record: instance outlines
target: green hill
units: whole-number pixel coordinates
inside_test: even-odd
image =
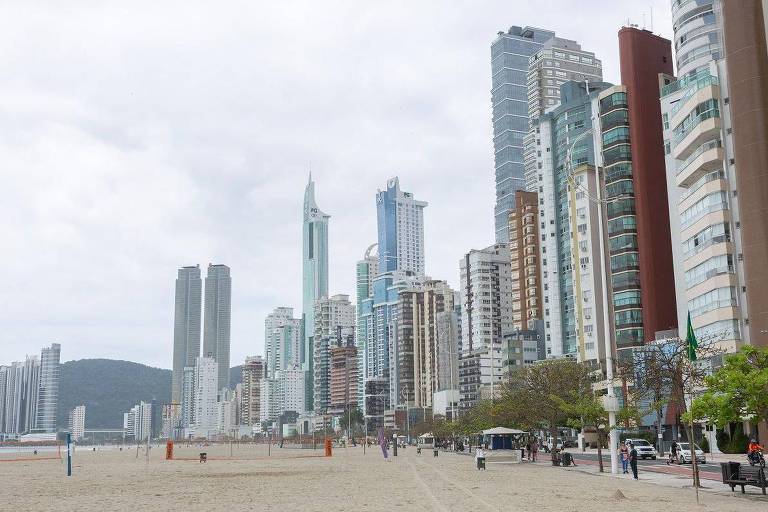
[[[122,428],[123,414],[140,401],[149,401],[155,399],[162,403],[170,402],[171,370],[152,367],[128,361],[103,359],[84,359],[62,363],[57,416],[59,429],[67,428],[69,411],[77,405],[86,404],[86,425],[87,429],[98,428]],[[230,384],[233,388],[241,379],[241,366],[230,368]]]

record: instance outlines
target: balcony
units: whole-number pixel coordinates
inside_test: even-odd
[[[687,188],[709,173],[722,168],[723,162],[725,156],[721,141],[719,139],[708,141],[702,144],[686,158],[678,168],[676,180],[677,186]]]
[[[673,144],[672,157],[678,160],[685,160],[699,147],[706,141],[721,133],[722,123],[721,119],[716,111],[709,111],[701,114],[695,124],[688,130],[675,137]]]

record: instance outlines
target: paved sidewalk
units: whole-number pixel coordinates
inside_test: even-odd
[[[639,469],[638,480],[666,487],[679,488],[692,488],[692,469],[688,467],[674,466],[644,466]],[[768,499],[762,495],[762,490],[756,487],[746,486],[743,496],[738,487],[732,492],[730,486],[723,484],[719,473],[700,471],[700,476],[702,480],[700,489],[701,493],[712,493],[728,495],[738,495],[742,497],[753,499],[762,503],[768,503]],[[562,467],[552,466],[554,470],[571,471],[577,471],[604,477],[632,480],[631,472],[627,474],[618,474],[614,475],[610,473],[610,464],[604,464],[605,473],[599,473],[598,460],[578,460],[575,467]],[[539,454],[540,461],[534,463],[526,462],[522,464],[551,465],[550,454]]]

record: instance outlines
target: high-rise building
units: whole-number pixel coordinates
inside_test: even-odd
[[[638,337],[622,335],[628,331],[616,326],[616,345],[622,347],[635,338],[640,343],[654,339],[656,333],[677,328],[678,323],[667,194],[662,120],[659,101],[660,75],[672,75],[672,54],[670,41],[647,31],[629,27],[619,30],[619,43],[622,85],[625,89],[626,102],[622,102],[621,91],[615,96],[607,91],[600,100],[601,120],[609,117],[617,121],[612,128],[606,123],[601,123],[604,173],[606,184],[606,199],[610,200],[632,188],[636,222],[636,244],[640,265],[639,274],[642,309],[642,331]],[[631,230],[618,234],[609,230],[608,234],[612,258],[616,256],[619,246],[633,245]],[[635,295],[627,293],[620,296],[614,286],[613,300],[614,316],[618,317],[618,310],[629,306]],[[618,112],[626,106],[628,110],[629,131],[617,120],[625,117]],[[607,222],[626,224],[626,220],[619,221],[616,216]],[[631,162],[627,157],[626,147],[630,149]]]
[[[242,376],[240,400],[241,424],[251,426],[258,425],[261,420],[261,391],[260,386],[262,381],[265,377],[265,361],[259,356],[253,357],[246,357],[245,362],[242,367]]]
[[[301,320],[293,318],[293,308],[283,307],[278,307],[265,318],[266,378],[275,378],[276,372],[283,369],[291,368],[297,365],[301,365],[301,348],[303,342]]]
[[[314,361],[313,365],[314,371],[313,379],[314,393],[314,411],[318,414],[326,414],[331,406],[330,383],[330,374],[331,370],[330,351],[332,347],[337,346],[341,343],[345,346],[354,342],[355,320],[355,306],[350,303],[348,295],[335,295],[329,298],[325,297],[319,298],[315,303],[314,321],[315,331],[313,338],[314,347],[313,354]]]
[[[280,396],[279,381],[275,378],[264,378],[260,384],[260,418],[262,422],[272,422],[276,420],[280,414]]]
[[[187,266],[179,269],[175,287],[174,339],[171,399],[172,403],[180,403],[182,398],[181,393],[184,368],[194,366],[196,359],[200,354],[202,281],[199,266]]]
[[[672,11],[678,78],[667,75],[662,78],[661,107],[666,164],[669,212],[676,291],[678,326],[686,325],[688,313],[698,338],[710,341],[715,340],[725,351],[734,351],[743,343],[749,343],[752,331],[748,324],[750,309],[747,292],[753,286],[746,273],[744,247],[747,240],[742,224],[741,194],[761,190],[756,182],[747,181],[746,190],[740,187],[737,177],[741,174],[735,154],[736,139],[732,123],[731,100],[737,96],[730,93],[723,48],[723,3],[719,0],[705,0],[696,2],[673,2]],[[753,211],[758,215],[761,208],[752,203]],[[762,238],[751,235],[749,243]],[[744,134],[751,142],[755,134]],[[765,226],[762,216],[758,225]],[[765,266],[763,258],[757,265]]]
[[[437,359],[438,391],[458,390],[458,381],[459,357],[461,344],[460,339],[461,335],[459,326],[461,313],[460,297],[458,292],[454,292],[454,305],[452,309],[440,312],[436,314],[437,336]]]
[[[611,84],[601,83],[568,82],[561,87],[561,104],[533,122],[537,132],[537,159],[541,167],[538,172],[543,192],[539,194],[541,231],[541,258],[544,302],[545,341],[548,357],[572,356],[584,361],[598,363],[603,360],[605,324],[603,244],[600,234],[600,207],[595,198],[600,196],[600,186],[595,166],[595,140],[599,141],[591,122],[598,114],[597,95]],[[636,261],[627,256],[627,267],[636,270]],[[608,216],[616,205],[608,205]]]
[[[432,407],[432,396],[439,388],[439,367],[438,314],[452,310],[454,293],[445,281],[427,280],[422,284],[417,284],[400,290],[398,300],[397,349],[397,386],[395,390],[395,404],[406,404],[418,407]]]
[[[196,358],[194,366],[185,366],[183,369],[181,395],[180,403],[181,409],[181,428],[190,428],[195,422],[195,371],[197,360]]]
[[[358,366],[358,406],[360,410],[364,410],[364,378],[366,374],[365,357],[369,335],[367,328],[366,318],[363,314],[363,300],[373,299],[373,281],[378,273],[378,256],[371,253],[378,244],[372,244],[366,251],[362,260],[358,261],[356,265],[356,325],[355,340],[357,348]]]
[[[576,41],[553,37],[544,43],[543,47],[530,58],[527,77],[528,97],[528,115],[531,122],[560,104],[560,86],[568,81],[581,81],[588,80],[592,82],[602,81],[602,70],[601,63],[592,52],[583,51]],[[537,134],[532,125],[524,139],[524,158],[526,191],[539,192],[540,184],[537,178],[536,144]]]
[[[365,399],[366,415],[371,416],[368,405],[373,403],[377,411],[375,422],[383,422],[383,411],[389,408],[389,401],[397,402],[397,307],[399,290],[423,279],[425,270],[424,259],[424,236],[423,209],[427,206],[426,202],[416,200],[411,193],[401,191],[397,176],[387,181],[387,190],[376,193],[379,261],[377,274],[372,280],[373,291],[361,302],[361,318],[364,323],[366,348],[364,357]],[[387,398],[381,399],[384,381],[388,382]],[[367,399],[368,391],[375,393],[371,400]],[[376,381],[370,385],[366,382],[371,379]]]
[[[542,301],[542,289],[541,272],[539,262],[540,253],[539,214],[537,194],[532,192],[516,191],[515,206],[510,212],[509,227],[510,231],[509,242],[511,265],[512,311],[512,328],[517,330],[532,329],[536,321],[543,318]]]
[[[220,381],[218,375],[219,363],[211,357],[199,357],[196,361],[194,373],[194,429],[196,437],[207,437],[217,430],[218,422],[218,414],[217,401]]]
[[[330,348],[329,359],[329,403],[330,413],[336,415],[341,414],[352,408],[357,407],[357,383],[358,379],[357,350],[351,338],[344,340],[340,340]]]
[[[725,1],[722,8],[727,81],[730,86],[730,115],[733,138],[732,158],[737,162],[738,169],[733,194],[738,194],[741,211],[740,222],[744,268],[748,283],[745,294],[750,344],[766,347],[768,343],[768,248],[768,203],[766,199],[768,188],[768,131],[766,127],[768,116],[768,40],[768,2],[756,0]],[[764,429],[762,435],[768,434]]]
[[[37,415],[38,396],[40,377],[40,359],[35,356],[27,356],[24,362],[14,362],[8,366],[4,367],[4,379],[5,383],[4,400],[4,425],[0,425],[0,433],[16,435],[29,432],[34,428]]]
[[[314,315],[315,301],[322,297],[328,297],[328,226],[330,216],[321,211],[316,203],[314,185],[310,174],[309,181],[305,190],[303,210],[303,305],[302,313],[303,327],[303,343],[301,349],[300,359],[309,381],[305,387],[306,393],[305,404],[311,411],[313,408],[313,338],[315,334]]]
[[[72,439],[76,441],[82,439],[85,431],[85,417],[86,409],[85,405],[79,405],[70,411],[69,416],[69,422],[68,427],[72,437]]]
[[[209,264],[208,271],[205,281],[205,299],[203,351],[204,356],[213,358],[218,363],[218,390],[229,388],[230,346],[231,308],[231,283],[230,270],[228,266],[219,264],[215,265]]]
[[[305,392],[306,380],[306,370],[301,369],[298,364],[292,368],[284,369],[276,372],[276,379],[278,387],[278,393],[279,415],[289,412],[302,414],[306,411]]]
[[[460,260],[461,338],[461,349],[459,367],[459,380],[468,386],[459,386],[463,409],[472,406],[481,396],[489,398],[497,396],[501,392],[502,374],[503,370],[501,352],[503,335],[512,330],[512,294],[510,253],[507,243],[497,244],[481,250],[472,250]]]
[[[405,192],[400,189],[398,176],[388,180],[386,190],[377,192],[378,254],[379,252],[379,273],[383,273],[397,270],[412,273],[418,276],[423,276],[425,272],[424,239],[424,229],[423,210],[427,206],[426,202],[416,200],[410,192]]]
[[[134,406],[130,411],[124,414],[124,428],[126,431],[126,435],[132,435],[137,443],[146,441],[150,439],[152,434],[152,407],[150,403],[142,401]]]
[[[57,428],[57,421],[56,417],[57,411],[60,374],[60,354],[61,348],[60,344],[53,343],[50,347],[44,347],[41,352],[40,365],[40,373],[39,386],[36,397],[37,401],[35,425],[34,430],[41,432],[56,432]]]
[[[222,434],[231,436],[238,427],[237,418],[237,401],[232,390],[224,389],[221,394],[220,398],[216,405],[217,415],[217,431]]]
[[[523,146],[523,140],[529,128],[528,105],[528,80],[529,58],[543,48],[544,43],[556,36],[554,32],[531,27],[512,26],[507,32],[501,31],[491,46],[492,96],[492,116],[494,141],[496,200],[494,211],[496,242],[503,243],[508,241],[508,224],[509,212],[514,206],[514,191],[525,190]]]

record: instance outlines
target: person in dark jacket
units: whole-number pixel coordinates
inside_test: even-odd
[[[638,466],[637,468],[638,453],[633,443],[630,444],[629,459],[630,466],[634,480],[638,480]]]

